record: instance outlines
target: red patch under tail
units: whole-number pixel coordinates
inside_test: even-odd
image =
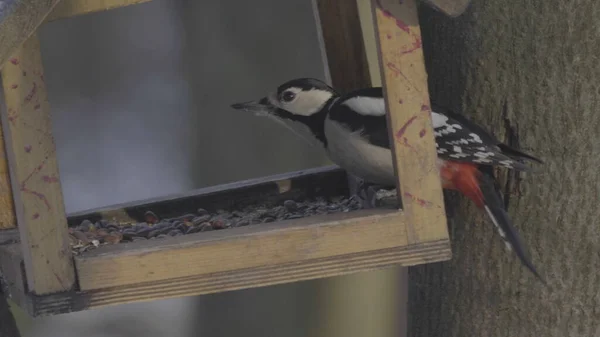
[[[484,209],[490,218],[502,238],[508,247],[515,252],[525,267],[529,269],[542,283],[546,284],[545,280],[540,275],[531,261],[531,258],[527,250],[504,208],[500,197],[494,187],[494,179],[481,172],[475,164],[451,162],[446,161],[440,171],[443,188],[448,189],[457,190],[472,200],[480,209]]]
[[[479,185],[479,175],[481,174],[476,165],[467,163],[450,162],[446,161],[441,169],[441,175],[443,188],[448,189],[457,190],[471,199],[479,208],[483,208],[485,204],[484,197]]]

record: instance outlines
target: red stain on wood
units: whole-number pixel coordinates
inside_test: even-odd
[[[31,190],[25,187],[21,187],[21,190],[22,192],[31,194],[35,196],[39,199],[43,201],[48,210],[51,210],[51,207],[45,195],[39,192]]]
[[[401,139],[404,134],[409,126],[417,119],[417,116],[413,116],[400,128],[396,134],[396,138]]]
[[[422,129],[419,133],[420,138],[423,138],[425,135],[426,134],[426,130],[424,129]]]
[[[420,198],[419,198],[408,192],[406,192],[402,195],[409,198],[418,204],[419,206],[428,208],[433,206],[433,203],[424,199]]]
[[[401,98],[398,102],[399,104],[403,104],[403,100]]]
[[[402,138],[403,139],[399,140],[401,144],[409,148],[414,151],[416,151],[413,146],[408,143],[408,139],[406,137],[402,137]]]
[[[49,175],[44,175],[43,177],[42,175],[42,180],[47,183],[55,183],[59,181],[60,180],[56,177],[48,176]]]
[[[18,84],[12,84],[11,87],[11,89],[15,89],[18,88]]]
[[[51,210],[51,207],[46,196],[43,194],[39,192],[33,190],[27,187],[28,182],[34,175],[38,173],[42,170],[46,163],[47,159],[46,159],[37,167],[21,182],[20,189],[22,192],[31,194],[35,196],[39,199],[43,201],[46,206],[48,210]]]
[[[19,60],[16,58],[12,58],[8,61],[14,65],[18,65],[19,64]]]
[[[31,90],[24,99],[25,104],[26,103],[30,102],[33,98],[37,91],[37,86],[36,82],[33,82],[33,86]]]
[[[412,145],[408,143],[408,139],[405,137],[403,137],[400,141],[399,139],[400,144],[408,148],[413,152],[411,153],[419,154],[419,151]]]
[[[34,108],[36,110],[40,109],[41,105],[39,103],[35,105]]]
[[[10,108],[8,108],[8,116],[9,122],[11,122],[14,126],[15,120],[16,122],[17,115],[14,109]]]
[[[404,23],[403,21],[396,18],[394,16],[389,10],[384,9],[380,1],[378,0],[376,2],[377,7],[381,10],[383,15],[388,18],[392,18],[396,21],[396,25],[403,30],[407,32],[411,32],[409,26]]]
[[[414,90],[420,93],[421,93],[421,90],[416,86],[414,84],[409,78],[405,76],[401,70],[393,63],[392,62],[388,62],[385,66],[393,72],[395,77],[400,76],[402,76]]]
[[[422,105],[421,107],[421,111],[427,111],[427,112],[431,111],[431,110],[430,106],[426,105]]]
[[[32,149],[32,146],[30,145],[26,145],[24,148],[24,149],[26,153],[30,153]]]
[[[34,220],[39,218],[40,216],[40,214],[39,213],[35,213],[34,215],[33,213],[32,219]]]
[[[409,48],[402,51],[401,54],[408,54],[413,52],[421,48],[422,46],[422,41],[420,37],[418,36],[413,36],[415,37],[415,41],[413,41],[412,46]]]
[[[402,74],[401,70],[394,64],[390,62],[389,61],[386,65],[388,69],[389,69],[394,72],[395,76],[397,76]]]
[[[396,25],[401,29],[407,33],[410,33],[410,28],[406,23],[401,20],[396,18]]]

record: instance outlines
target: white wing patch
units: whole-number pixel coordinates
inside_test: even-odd
[[[432,120],[432,124],[433,128],[437,128],[441,127],[446,124],[447,124],[448,118],[442,114],[437,113],[433,111],[431,113]]]
[[[471,141],[474,142],[479,143],[483,143],[479,135],[478,135],[474,133],[470,133],[469,135],[470,135],[472,139]]]
[[[381,116],[385,115],[385,103],[383,98],[379,98],[367,97],[358,96],[345,100],[342,104],[347,106],[356,112],[362,115],[369,116]]]
[[[442,114],[431,111],[432,125],[435,130],[434,132],[434,136],[441,137],[439,136],[455,133],[463,127],[459,124],[452,124],[448,123],[449,118]]]

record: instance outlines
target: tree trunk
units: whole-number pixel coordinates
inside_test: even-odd
[[[8,303],[0,288],[0,337],[20,337],[19,331],[14,317],[13,316]]]
[[[505,118],[509,119],[523,150],[531,152],[546,162],[521,180],[521,196],[510,195],[509,212],[529,249],[535,264],[548,281],[547,289],[534,278],[504,246],[489,221],[468,202],[461,198],[449,221],[452,239],[453,259],[447,262],[410,268],[410,337],[457,336],[536,336],[585,337],[600,336],[600,227],[600,208],[597,204],[600,197],[600,63],[600,7],[595,0],[566,1],[474,0],[468,12],[454,20],[421,6],[421,23],[432,98],[441,104],[457,110],[485,125],[501,139],[506,140]],[[456,194],[446,194],[454,201]]]

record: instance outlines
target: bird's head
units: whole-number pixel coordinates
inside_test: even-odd
[[[335,90],[323,82],[319,80],[311,78],[301,78],[289,81],[279,86],[277,90],[260,99],[248,102],[232,104],[231,107],[238,110],[243,110],[254,113],[260,116],[272,116],[284,119],[302,119],[321,112],[329,100],[338,96]]]
[[[276,91],[272,92],[266,96],[257,100],[241,103],[232,104],[231,107],[238,110],[245,110],[259,116],[266,116],[270,117],[313,145],[327,146],[324,131],[324,125],[327,114],[327,104],[339,96],[335,90],[322,81],[311,78],[301,78],[289,81],[279,86]]]

